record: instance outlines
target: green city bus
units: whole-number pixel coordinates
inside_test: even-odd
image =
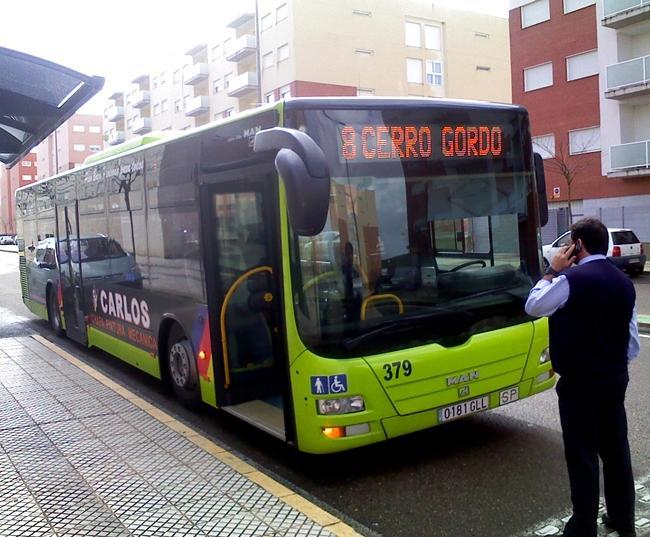
[[[22,296],[27,308],[47,321],[58,335],[101,349],[170,384],[178,398],[189,407],[205,404],[228,412],[308,453],[329,453],[375,443],[516,401],[552,387],[555,379],[548,356],[547,321],[528,317],[523,309],[527,294],[541,271],[539,228],[548,219],[542,160],[533,154],[527,113],[522,107],[465,101],[393,98],[296,98],[278,102],[188,132],[151,134],[91,156],[82,166],[16,191]]]

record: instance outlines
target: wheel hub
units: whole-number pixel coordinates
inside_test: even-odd
[[[170,361],[169,365],[172,378],[175,384],[180,387],[184,387],[188,381],[190,368],[189,361],[189,357],[184,347],[181,343],[175,343],[170,350]]]

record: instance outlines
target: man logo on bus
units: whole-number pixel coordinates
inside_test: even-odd
[[[104,315],[110,316],[146,329],[150,327],[149,305],[145,300],[139,300],[134,297],[130,298],[123,294],[101,289],[97,292],[99,307]],[[96,290],[94,288],[93,293],[94,302]]]

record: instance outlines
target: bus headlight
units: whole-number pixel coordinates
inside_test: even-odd
[[[317,399],[317,405],[318,413],[322,415],[342,414],[346,414],[358,412],[365,410],[365,404],[362,396],[357,395],[352,397],[331,399]]]
[[[539,363],[542,364],[546,363],[550,361],[550,356],[549,349],[548,347],[543,350],[541,354],[540,353]]]

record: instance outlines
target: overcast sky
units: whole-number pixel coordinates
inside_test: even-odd
[[[88,75],[98,75],[106,78],[105,91],[91,101],[82,111],[94,113],[102,113],[107,93],[112,90],[122,89],[136,76],[163,65],[166,57],[183,53],[191,47],[206,40],[215,29],[221,27],[238,12],[243,11],[244,1],[214,0],[184,0],[172,3],[147,0],[112,0],[103,4],[86,0],[35,0],[23,1],[9,0],[3,3],[0,45],[44,58],[59,63]],[[507,17],[508,0],[434,0],[435,4],[487,13]]]

